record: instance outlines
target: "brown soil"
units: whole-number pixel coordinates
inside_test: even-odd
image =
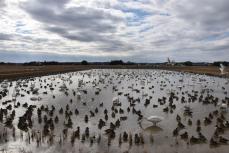
[[[161,66],[157,67],[148,65],[139,65],[141,66],[135,65],[124,65],[126,66],[118,65],[67,65],[58,65],[38,66],[33,66],[13,65],[0,65],[0,80],[7,79],[13,79],[24,78],[28,77],[39,76],[55,74],[69,72],[84,70],[93,69],[145,69],[162,69],[174,71],[188,72],[202,74],[217,76],[224,77],[229,77],[229,76],[228,72],[226,75],[221,75],[218,67],[210,66],[173,66],[175,67],[167,66]],[[226,71],[229,72],[229,68],[227,68]]]
[[[201,74],[209,75],[214,76],[225,77],[229,77],[229,68],[226,68],[226,71],[227,73],[223,75],[221,75],[219,68],[220,67],[212,66],[181,66],[169,67],[165,66],[163,67],[159,67],[162,69],[171,70],[183,72],[187,72]]]

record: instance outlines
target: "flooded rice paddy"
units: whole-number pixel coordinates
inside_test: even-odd
[[[111,153],[127,152],[136,153],[159,153],[194,152],[228,152],[229,128],[229,116],[228,112],[229,100],[229,79],[186,73],[165,71],[161,70],[128,70],[111,69],[107,70],[94,70],[84,71],[12,81],[5,81],[1,82],[0,93],[0,151],[5,152],[30,152],[47,153],[55,152],[59,153],[66,152],[76,152],[88,153],[86,152]],[[155,125],[146,119],[151,116],[159,116],[163,120]]]

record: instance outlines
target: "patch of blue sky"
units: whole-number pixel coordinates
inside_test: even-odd
[[[147,10],[135,9],[123,9],[125,10],[121,10],[127,13],[133,13],[134,14],[134,18],[135,20],[139,20],[143,19],[148,16],[152,15],[152,13],[150,12],[145,11]]]
[[[15,32],[21,34],[32,34],[32,30],[28,30],[20,28],[16,28]]]
[[[140,22],[136,21],[128,21],[127,24],[127,26],[141,26],[142,22],[138,21]]]
[[[27,25],[25,24],[21,21],[17,21],[16,23],[16,27],[21,27]]]
[[[172,16],[168,13],[161,13],[158,15],[165,16]]]
[[[128,22],[141,22],[139,21],[144,20],[145,17],[152,15],[152,12],[150,12],[146,10],[139,9],[127,8],[116,8],[118,9],[125,13],[129,13],[133,14],[133,16],[128,18],[127,19]]]
[[[201,40],[204,41],[214,41],[224,39],[229,37],[229,31],[227,32],[225,32],[221,34],[209,35],[211,36],[206,37],[203,39]]]
[[[47,53],[31,52],[28,50],[27,52],[21,51],[1,51],[0,49],[0,62],[11,62],[20,63],[32,61],[49,61],[68,62],[74,62],[78,61],[79,63],[83,59],[91,62],[104,61],[116,60],[117,58],[106,56],[103,57],[99,56],[95,56],[73,55],[55,54],[51,53]],[[126,61],[130,60],[132,60],[127,57],[122,57],[122,60]],[[134,57],[133,60],[135,59]]]
[[[138,32],[142,33],[145,32],[149,30],[153,29],[153,26],[147,26],[149,27],[145,27]]]

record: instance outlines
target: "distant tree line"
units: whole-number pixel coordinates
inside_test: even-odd
[[[3,62],[0,62],[0,65],[7,65],[5,64],[10,65],[17,65],[19,63],[14,63],[6,62],[8,63]]]
[[[64,62],[50,61],[46,61],[42,62],[32,61],[33,62],[29,62],[23,63],[23,65],[28,66],[35,66],[50,65],[79,65],[82,63],[78,62]]]
[[[83,60],[80,62],[66,62],[48,61],[44,61],[40,62],[38,61],[34,61],[23,63],[10,63],[0,62],[0,65],[5,65],[3,64],[12,65],[17,65],[34,66],[51,65],[134,65],[138,64],[139,65],[150,65],[148,64],[155,65],[162,65],[167,63],[136,63],[129,61],[125,62],[121,60],[112,60],[108,62],[88,62],[87,60]],[[187,66],[206,66],[211,65],[216,66],[220,66],[221,63],[226,66],[229,66],[229,62],[225,61],[216,61],[212,63],[200,62],[196,62],[187,61],[183,62],[175,63],[176,66],[182,65]]]
[[[84,60],[80,63],[83,65],[88,65],[88,62],[85,60]]]
[[[187,61],[183,63],[183,65],[188,66],[193,66],[193,62],[189,61]]]
[[[213,66],[220,66],[220,64],[223,64],[225,66],[229,66],[229,62],[225,61],[215,61],[217,62],[213,62]]]
[[[110,65],[124,65],[124,62],[121,60],[114,60],[110,62]]]

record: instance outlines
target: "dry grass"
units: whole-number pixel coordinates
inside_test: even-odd
[[[80,70],[97,69],[111,69],[109,68],[115,69],[119,68],[132,69],[151,69],[155,68],[155,67],[147,65],[143,65],[139,66],[135,65],[127,65],[123,66],[119,65],[58,65],[38,66],[33,66],[13,65],[0,65],[0,80],[5,79],[15,79],[28,77],[39,76],[55,74],[67,72],[80,71]],[[218,67],[210,66],[186,66],[180,67],[176,66],[172,67],[168,66],[159,66],[161,67],[157,67],[157,69],[162,69],[176,71],[188,72],[202,74],[217,76],[221,76]],[[223,77],[229,77],[229,74],[228,74]],[[229,72],[229,68],[227,68],[226,71]]]
[[[1,65],[0,68],[0,79],[12,79],[28,77],[34,76],[38,76],[54,74],[66,72],[75,71],[86,70],[87,68],[82,66],[66,65],[61,65],[43,66],[31,66],[13,65]]]
[[[171,70],[185,72],[195,73],[199,74],[203,74],[215,76],[225,77],[229,77],[229,68],[226,68],[226,70],[227,74],[223,75],[220,74],[220,72],[219,67],[213,66],[185,66],[181,67],[161,67],[161,69]]]

